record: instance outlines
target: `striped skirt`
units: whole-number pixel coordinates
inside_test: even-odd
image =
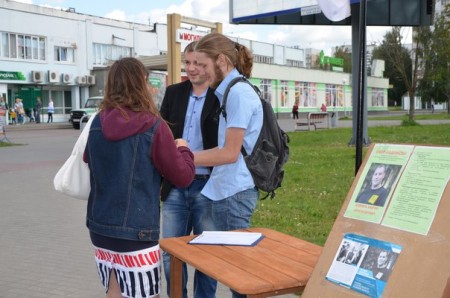
[[[144,297],[148,298],[159,295],[161,286],[160,275],[161,258],[160,254],[159,245],[154,246],[143,250],[122,253],[100,248],[94,246],[95,252],[95,257],[99,276],[106,291],[108,291],[111,272],[114,270],[123,297],[139,298]]]

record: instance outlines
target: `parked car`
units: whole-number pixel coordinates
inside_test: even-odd
[[[85,104],[84,108],[71,110],[69,122],[71,122],[73,126],[74,129],[80,129],[80,121],[83,121],[83,123],[88,122],[90,116],[97,112],[100,103],[103,99],[103,97],[101,96],[94,96],[96,97],[92,97],[88,98]]]

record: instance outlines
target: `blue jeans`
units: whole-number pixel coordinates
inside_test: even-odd
[[[205,207],[209,200],[200,194],[207,180],[194,180],[190,186],[186,188],[172,188],[167,198],[162,205],[162,238],[175,237],[190,235],[193,230],[193,234],[199,234],[203,232],[201,228],[201,219],[204,213]],[[205,288],[215,292],[216,288],[215,281],[204,275],[199,278],[194,277],[194,287]],[[170,297],[170,255],[163,251],[163,263],[165,276],[167,283],[167,293]],[[187,290],[186,286],[188,278],[186,265],[184,263],[183,268],[183,297],[187,298]],[[195,272],[195,276],[199,273]]]
[[[250,221],[256,206],[258,198],[258,190],[254,188],[242,191],[230,197],[217,201],[208,200],[208,202],[202,221],[202,229],[205,231],[228,231],[238,229],[248,228],[250,225]],[[194,287],[195,298],[206,298],[215,297],[215,292],[206,292],[207,289]],[[246,297],[246,295],[242,295],[232,290],[232,297]],[[202,272],[198,272],[194,278],[199,278],[205,276]]]

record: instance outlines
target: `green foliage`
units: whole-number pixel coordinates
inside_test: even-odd
[[[14,144],[9,142],[0,142],[0,148],[3,147],[8,147],[17,145],[18,144]]]
[[[267,199],[259,202],[252,220],[252,226],[268,227],[320,245],[324,244],[353,182],[355,175],[355,164],[356,148],[347,145],[352,137],[352,128],[340,128],[327,130],[294,132],[290,133],[290,159],[286,165],[285,179],[281,188],[277,190],[275,200]],[[418,144],[450,146],[450,140],[449,136],[450,124],[440,125],[373,127],[368,127],[368,134],[372,143]],[[368,148],[363,148],[364,156]]]
[[[431,114],[416,114],[415,119],[416,120],[450,120],[450,115],[446,113],[442,112],[436,113],[438,112]],[[406,114],[402,114],[404,115],[383,116],[378,116],[380,117],[374,116],[369,116],[369,120],[403,120],[408,119],[408,115]]]
[[[403,119],[402,122],[402,126],[417,126],[421,124],[419,124],[414,120],[412,120],[408,118],[409,119]]]
[[[340,58],[344,60],[344,72],[347,73],[351,73],[352,71],[352,57],[351,53],[349,49],[343,46],[341,46],[335,48],[333,56],[337,58]]]
[[[405,48],[401,46],[401,35],[399,30],[393,30],[391,32],[387,32],[381,45],[378,46],[373,50],[372,55],[373,59],[385,60],[385,67],[384,76],[388,78],[393,87],[393,88],[388,89],[388,98],[391,102],[396,101],[400,104],[402,96],[408,91],[404,77],[395,66],[396,62],[405,66],[406,75],[411,77],[412,63],[411,57],[409,51]],[[400,61],[393,62],[395,60],[401,60]]]
[[[418,90],[424,101],[445,102],[450,102],[450,69],[449,65],[450,57],[450,4],[447,4],[445,9],[441,15],[437,16],[434,25],[434,30],[429,30],[425,33],[429,41],[426,47],[424,47],[424,73]]]

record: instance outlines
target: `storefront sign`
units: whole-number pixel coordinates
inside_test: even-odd
[[[161,84],[161,80],[160,78],[150,77],[149,80],[150,85],[153,87],[160,88]]]
[[[329,64],[330,65],[339,66],[343,67],[344,65],[344,59],[342,58],[340,58],[325,56],[323,49],[320,53],[320,64],[323,65]]]
[[[183,29],[178,29],[176,32],[176,41],[181,43],[182,42],[190,42],[198,40],[207,34],[206,32],[195,31]]]
[[[0,71],[0,80],[16,80],[25,81],[27,80],[23,73],[21,72],[14,72]]]

